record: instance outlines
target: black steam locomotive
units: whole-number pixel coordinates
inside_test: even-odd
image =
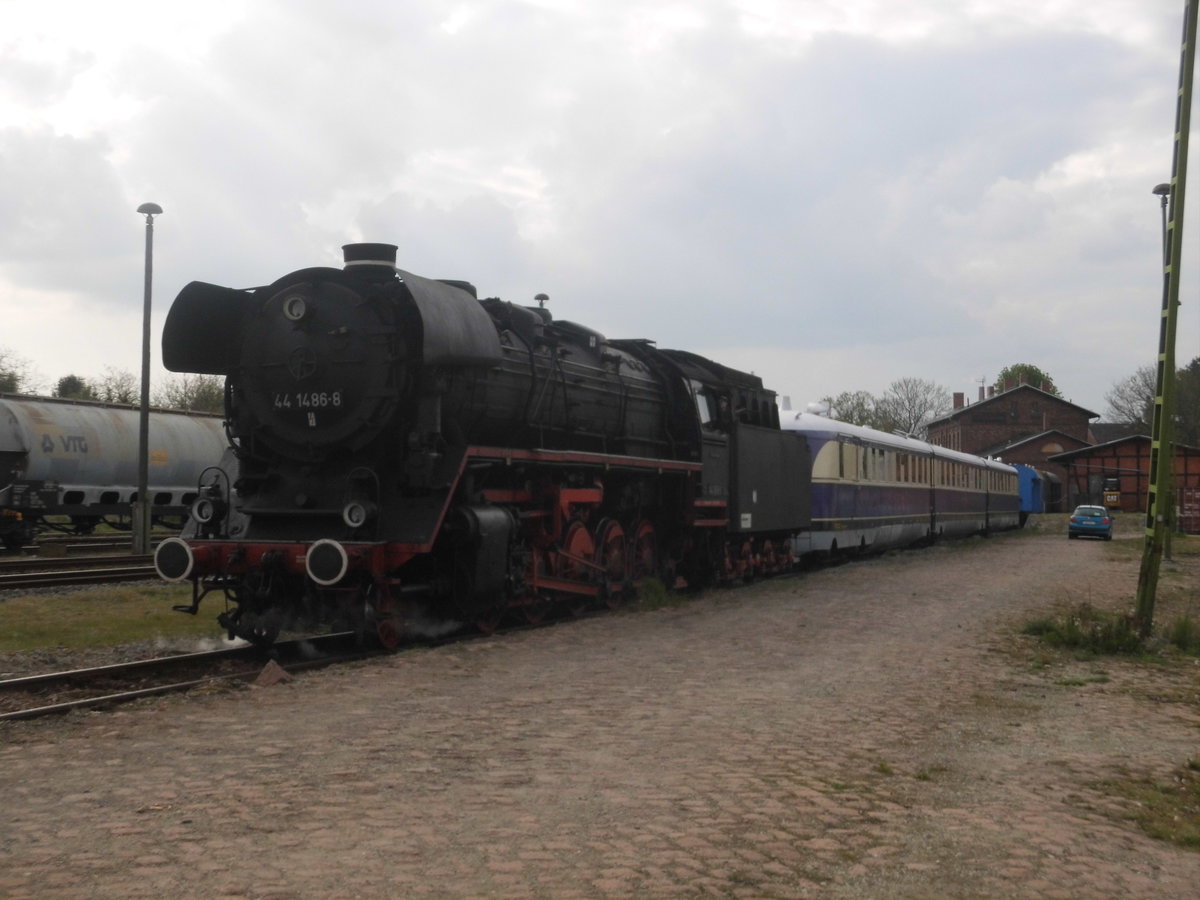
[[[392,244],[346,245],[345,267],[300,269],[263,288],[236,290],[193,281],[176,298],[163,331],[163,360],[172,371],[225,375],[230,454],[204,475],[186,532],[159,547],[155,564],[165,580],[193,582],[193,614],[206,594],[219,589],[230,604],[218,620],[232,634],[269,643],[283,627],[355,627],[392,646],[416,617],[473,622],[487,629],[511,611],[536,621],[553,606],[617,605],[646,577],[702,583],[786,568],[793,563],[790,536],[809,525],[810,452],[803,436],[780,430],[774,396],[757,378],[684,351],[660,350],[647,340],[611,340],[581,325],[553,319],[547,309],[478,298],[468,282],[431,280],[397,270]]]

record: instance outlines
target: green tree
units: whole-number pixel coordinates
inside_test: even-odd
[[[998,393],[1006,389],[1005,384],[1011,381],[1014,386],[1024,383],[1047,392],[1057,397],[1062,397],[1061,393],[1049,375],[1036,365],[1025,363],[1016,363],[1001,370],[994,385],[994,390]]]
[[[27,360],[6,348],[0,347],[0,393],[20,393],[31,389],[30,385],[29,364]]]
[[[850,424],[870,427],[874,427],[876,399],[867,391],[845,391],[834,397],[823,398],[822,402],[828,408],[830,418]]]
[[[1200,356],[1192,360],[1187,366],[1179,371],[1176,389],[1176,429],[1175,438],[1176,442],[1200,448]]]
[[[97,399],[93,389],[86,379],[73,374],[69,374],[59,379],[53,392],[52,396],[65,399],[90,400]]]

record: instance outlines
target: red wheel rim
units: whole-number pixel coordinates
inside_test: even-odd
[[[403,612],[399,604],[392,596],[388,588],[385,584],[379,590],[374,600],[375,606],[375,627],[377,639],[386,650],[394,650],[399,646],[403,638],[405,622]]]
[[[626,590],[626,546],[624,530],[616,520],[605,520],[598,526],[595,555],[595,562],[603,568],[606,582],[604,595],[605,601],[610,608],[614,608],[624,603]]]
[[[630,547],[632,574],[635,580],[658,576],[658,562],[657,539],[654,527],[649,521],[643,520],[637,526]]]
[[[555,574],[562,578],[577,580],[586,580],[589,572],[585,566],[564,554],[580,559],[592,559],[595,551],[595,542],[583,523],[576,521],[571,524],[562,542],[563,553],[556,557]]]

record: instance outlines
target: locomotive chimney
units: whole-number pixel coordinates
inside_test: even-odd
[[[357,243],[343,245],[344,265],[345,269],[364,267],[384,269],[395,272],[398,246],[384,243]]]

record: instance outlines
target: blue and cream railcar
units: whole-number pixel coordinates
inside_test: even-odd
[[[1018,477],[1013,467],[912,439],[801,412],[785,419],[780,427],[806,436],[812,458],[812,531],[796,539],[795,553],[835,553],[847,551],[878,551],[933,539],[981,533],[1019,527]]]

